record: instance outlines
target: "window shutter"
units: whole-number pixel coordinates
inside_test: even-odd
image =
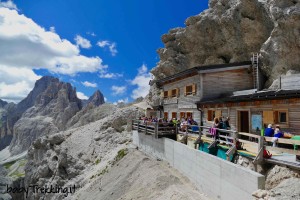
[[[168,90],[168,96],[169,98],[172,97],[172,90]]]
[[[263,111],[263,123],[266,124],[273,124],[274,122],[274,118],[273,111]]]
[[[279,123],[279,122],[278,113],[279,115],[278,111],[274,111],[274,123]]]
[[[186,96],[186,91],[187,87],[185,85],[184,90],[184,96]]]
[[[218,118],[222,116],[222,111],[220,110],[216,110],[215,113],[215,117],[219,117]]]
[[[176,88],[176,97],[179,97],[179,88]]]
[[[192,93],[195,94],[196,94],[196,84],[193,84],[192,87]]]

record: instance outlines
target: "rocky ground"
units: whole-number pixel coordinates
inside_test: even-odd
[[[204,194],[200,193],[190,181],[176,170],[171,167],[165,162],[154,159],[147,156],[141,152],[130,148],[127,154],[120,162],[115,163],[113,167],[108,168],[106,172],[98,176],[93,177],[89,182],[72,197],[68,199],[104,199],[102,200],[119,199],[127,200],[136,199],[159,199],[163,200],[167,199],[174,200],[202,200],[209,199]]]

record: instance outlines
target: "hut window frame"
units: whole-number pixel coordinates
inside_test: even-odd
[[[167,99],[168,97],[168,91],[164,91],[164,99]]]
[[[171,97],[177,97],[177,89],[172,89],[171,92]]]
[[[284,124],[288,124],[288,111],[286,110],[276,110],[274,111],[275,119],[275,123]],[[285,116],[284,117],[284,118],[281,117]]]

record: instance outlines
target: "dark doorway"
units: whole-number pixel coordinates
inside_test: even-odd
[[[239,124],[238,128],[239,132],[244,132],[249,133],[249,111],[239,111]]]

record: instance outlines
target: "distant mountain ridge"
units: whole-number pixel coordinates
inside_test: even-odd
[[[9,107],[7,103],[8,102],[0,101],[0,108],[3,107],[0,118],[1,123],[0,132],[1,137],[0,142],[0,150],[4,148],[8,145],[10,145],[10,150],[13,154],[17,154],[28,149],[31,144],[37,137],[61,131],[67,128],[66,123],[78,112],[83,109],[84,105],[81,99],[78,98],[76,94],[76,89],[69,83],[62,82],[57,78],[50,76],[45,76],[38,80],[37,80],[33,89],[28,95],[28,96],[19,103],[13,106],[12,103]],[[98,90],[88,99],[87,104],[95,107],[104,104],[104,95]]]

